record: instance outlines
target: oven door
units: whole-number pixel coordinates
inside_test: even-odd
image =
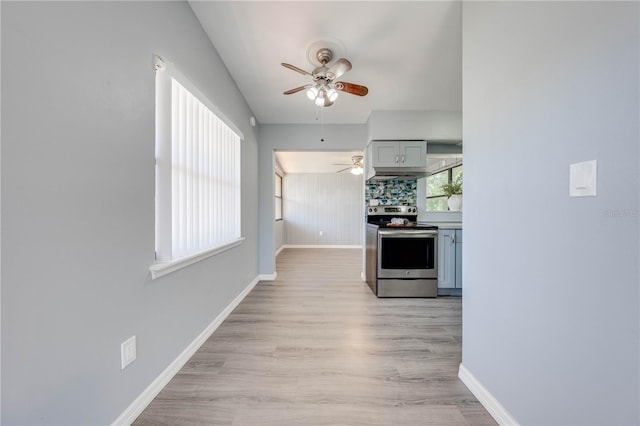
[[[384,229],[379,229],[378,234],[378,262],[377,270],[378,278],[414,279],[425,278],[437,279],[437,230]]]

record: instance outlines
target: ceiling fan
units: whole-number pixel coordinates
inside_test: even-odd
[[[355,175],[362,175],[363,173],[363,156],[361,155],[354,155],[356,156],[352,156],[352,164],[345,168],[336,172],[337,173],[346,172],[344,171],[350,170],[351,173]],[[338,164],[334,163],[333,165],[348,165],[346,164]]]
[[[316,54],[316,58],[321,65],[315,68],[312,72],[308,72],[291,64],[281,63],[281,65],[298,73],[312,77],[313,83],[291,89],[284,92],[285,95],[293,94],[306,89],[307,97],[317,105],[327,107],[332,105],[338,96],[338,91],[344,92],[359,96],[366,96],[369,90],[366,86],[340,81],[333,81],[352,69],[352,65],[346,58],[339,58],[330,66],[327,65],[333,60],[333,51],[328,48],[320,48]]]

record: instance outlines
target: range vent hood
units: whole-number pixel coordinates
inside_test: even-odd
[[[379,180],[402,179],[418,179],[427,176],[428,172],[426,166],[424,167],[374,167],[369,171],[374,171],[372,175],[370,174],[369,180]]]

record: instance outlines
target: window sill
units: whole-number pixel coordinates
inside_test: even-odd
[[[224,245],[212,248],[186,257],[171,261],[163,262],[156,262],[149,268],[152,280],[168,274],[200,261],[238,246],[246,239],[242,237]]]

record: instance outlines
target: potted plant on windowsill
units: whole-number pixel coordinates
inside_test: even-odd
[[[447,203],[450,211],[460,211],[462,206],[462,189],[463,181],[462,174],[460,174],[455,181],[446,184],[441,187],[445,195],[449,196],[448,197]]]

